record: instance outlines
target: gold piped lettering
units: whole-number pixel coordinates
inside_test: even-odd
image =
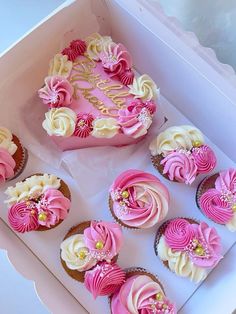
[[[87,100],[104,115],[115,117],[118,115],[118,110],[123,109],[126,99],[130,94],[124,91],[120,91],[123,87],[123,85],[119,84],[108,84],[112,81],[109,79],[102,79],[99,74],[93,74],[92,69],[97,66],[94,61],[89,58],[84,56],[82,59],[74,63],[73,70],[77,72],[70,78],[70,82],[77,84],[73,84],[74,88],[74,92],[73,97],[77,100],[79,97],[77,92],[80,90],[83,96]],[[92,89],[93,90],[97,88],[102,91],[116,106],[114,107],[108,107],[100,100],[95,96],[91,94]],[[82,87],[78,82],[87,82],[89,85],[86,87]],[[115,93],[116,90],[120,92]]]

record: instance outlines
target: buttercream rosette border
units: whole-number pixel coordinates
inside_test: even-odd
[[[130,137],[137,138],[144,136],[147,132],[152,123],[153,114],[156,110],[156,105],[155,101],[158,97],[159,91],[153,80],[146,74],[142,75],[138,77],[134,75],[132,60],[130,55],[126,48],[121,44],[117,44],[112,41],[111,37],[105,36],[95,33],[83,40],[73,40],[62,52],[55,55],[50,62],[48,75],[45,79],[44,87],[37,92],[43,103],[49,106],[50,110],[45,113],[45,119],[42,124],[49,136],[69,137],[74,136],[81,138],[85,138],[90,135],[96,138],[111,138],[119,134],[125,134]],[[118,78],[122,84],[128,86],[130,95],[133,95],[133,101],[124,109],[120,109],[117,118],[109,117],[94,117],[91,113],[80,112],[77,114],[70,107],[75,92],[74,88],[69,79],[75,60],[79,55],[83,55],[95,62],[102,62],[104,70],[112,77]]]

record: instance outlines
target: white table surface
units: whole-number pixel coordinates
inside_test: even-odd
[[[8,0],[0,0],[0,54],[12,44],[28,30],[64,1],[62,0]],[[37,314],[43,314],[50,313],[37,297],[35,292],[33,283],[19,274],[9,262],[5,251],[1,250],[0,254],[0,300],[1,308],[0,312],[6,314],[26,314],[30,313]],[[191,304],[186,306],[181,312],[181,314],[198,314],[200,313],[209,314],[213,313],[208,311],[207,304],[208,306],[210,301],[212,310],[214,307],[214,314],[231,314],[235,306],[229,300],[235,300],[236,264],[236,244],[227,255],[215,272],[211,273],[209,280],[221,280],[220,289],[218,284],[215,289],[211,287],[211,301],[204,294],[203,296],[200,288],[191,299]],[[230,270],[230,276],[227,275],[227,270]],[[189,309],[191,305],[191,312]]]

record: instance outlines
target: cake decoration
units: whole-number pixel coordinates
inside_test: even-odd
[[[20,175],[24,168],[26,164],[27,160],[27,152],[25,148],[21,145],[20,141],[17,136],[12,134],[10,130],[4,127],[0,127],[0,184],[13,179]]]
[[[188,277],[197,283],[205,279],[207,275],[207,269],[215,267],[222,258],[221,251],[222,250],[220,238],[215,229],[210,227],[204,222],[199,223],[192,219],[176,218],[164,223],[158,230],[155,245],[155,249],[156,253],[165,265],[172,271],[178,275],[184,277]]]
[[[101,262],[95,266],[92,270],[87,271],[85,274],[85,279],[84,283],[86,288],[90,291],[95,299],[99,296],[108,296],[116,292],[125,281],[126,276],[124,271],[115,263]]]
[[[131,55],[123,44],[113,42],[110,36],[102,36],[96,33],[83,40],[74,40],[60,53],[56,54],[50,62],[48,75],[45,79],[45,85],[37,92],[44,104],[48,106],[49,111],[45,113],[45,119],[42,126],[46,131],[59,146],[63,150],[92,146],[109,145],[119,146],[134,143],[145,135],[152,124],[153,116],[156,110],[156,103],[158,96],[157,86],[151,78],[146,74],[136,77],[133,68]],[[92,122],[78,120],[75,118],[86,115],[94,117]]]
[[[136,269],[127,273],[127,278],[125,282],[118,291],[113,294],[111,298],[111,310],[112,314],[130,314],[145,313],[150,314],[154,313],[175,314],[177,313],[175,305],[167,298],[163,289],[157,278],[145,271]]]
[[[236,170],[232,168],[222,171],[212,176],[208,177],[204,180],[200,184],[197,191],[197,204],[201,210],[208,218],[217,223],[224,225],[232,232],[236,232]]]
[[[95,221],[89,221],[80,224],[70,229],[61,244],[61,259],[62,265],[67,273],[73,278],[80,282],[84,282],[87,270],[92,270],[95,265],[106,265],[115,263],[123,242],[122,232],[120,226],[113,222]],[[99,272],[100,267],[96,267],[97,271]],[[105,266],[105,268],[109,268],[109,266]]]
[[[35,175],[28,178],[21,182],[19,182],[13,187],[9,187],[5,192],[9,197],[6,203],[9,205],[8,218],[10,226],[16,231],[22,233],[35,230],[43,231],[54,227],[63,221],[67,216],[70,206],[70,193],[68,187],[64,182],[53,175],[43,174],[45,175]]]
[[[197,128],[186,125],[176,126],[168,128],[157,136],[151,143],[149,147],[151,153],[153,165],[163,176],[172,181],[188,184],[192,184],[198,175],[208,173],[214,169],[216,165],[216,157],[212,149],[208,145],[204,144],[204,138],[202,133]]]
[[[168,212],[169,204],[169,193],[167,189],[160,181],[157,177],[139,170],[129,170],[120,174],[113,183],[110,189],[110,209],[114,218],[117,220],[120,225],[130,228],[150,228],[165,218]]]

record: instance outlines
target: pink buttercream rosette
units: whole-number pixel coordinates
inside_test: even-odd
[[[100,261],[106,260],[107,262],[111,262],[112,258],[116,256],[119,252],[121,248],[123,242],[123,238],[121,229],[119,225],[115,223],[111,222],[103,222],[91,221],[90,227],[85,229],[84,231],[85,243],[89,250],[92,257]]]
[[[62,194],[59,190],[50,188],[45,191],[42,195],[38,196],[29,200],[19,202],[14,204],[9,208],[8,215],[8,220],[11,227],[16,231],[22,233],[38,230],[44,230],[49,229],[57,225],[58,223],[66,218],[70,207],[70,200]]]
[[[236,210],[236,170],[232,168],[222,171],[217,175],[212,176],[207,178],[199,185],[197,193],[197,201],[198,205],[202,212],[204,214],[210,219],[216,223],[225,225],[231,222],[234,217]]]
[[[130,78],[126,71],[131,71],[132,63],[132,59],[129,53],[125,47],[121,44],[116,44],[112,42],[103,49],[99,56],[105,71],[109,72],[111,76],[111,77],[116,76],[121,76],[121,78],[125,81]],[[123,76],[125,71],[127,74],[125,78]]]
[[[156,104],[150,101],[144,103],[140,100],[133,100],[127,108],[119,110],[118,115],[118,121],[121,127],[121,131],[125,134],[134,138],[137,138],[145,135],[147,132],[152,123],[152,115],[155,113],[156,109]]]
[[[61,76],[49,76],[45,78],[45,86],[38,91],[38,96],[42,99],[43,103],[49,106],[50,108],[67,107],[71,105],[73,92],[74,92],[73,88],[70,83],[65,77]]]
[[[16,166],[16,162],[15,161],[11,155],[6,149],[2,148],[0,148],[0,184],[4,183],[4,182],[13,177],[14,177],[14,170]]]
[[[169,178],[169,180],[187,184],[192,184],[196,178],[198,174],[208,173],[214,169],[216,165],[216,157],[214,153],[210,147],[206,145],[202,145],[199,147],[194,147],[190,150],[179,149],[169,152],[160,162],[163,168],[162,172]]]
[[[160,181],[157,177],[139,170],[129,170],[120,174],[115,180],[110,189],[110,208],[114,217],[115,217],[122,226],[133,228],[150,228],[165,218],[167,214],[169,206],[169,193],[167,189]]]
[[[86,271],[84,284],[88,291],[90,291],[95,299],[99,296],[108,296],[116,292],[125,281],[126,276],[124,271],[115,263],[101,262],[95,266],[92,270]]]
[[[209,227],[205,222],[195,223],[192,220],[191,223],[188,219],[180,218],[176,218],[165,223],[165,226],[163,234],[166,244],[174,251],[179,251],[184,254],[188,255],[194,265],[204,268],[211,268],[216,266],[222,257],[221,252],[222,251],[221,242],[220,238],[215,229],[216,228]]]
[[[134,274],[132,274],[132,269],[126,281],[117,292],[112,295],[111,300],[111,313],[115,314],[146,313],[148,314],[157,313],[176,314],[177,312],[174,304],[166,297],[164,292],[162,288],[157,279],[153,279],[154,276],[143,270],[136,269],[138,270],[134,270]]]

